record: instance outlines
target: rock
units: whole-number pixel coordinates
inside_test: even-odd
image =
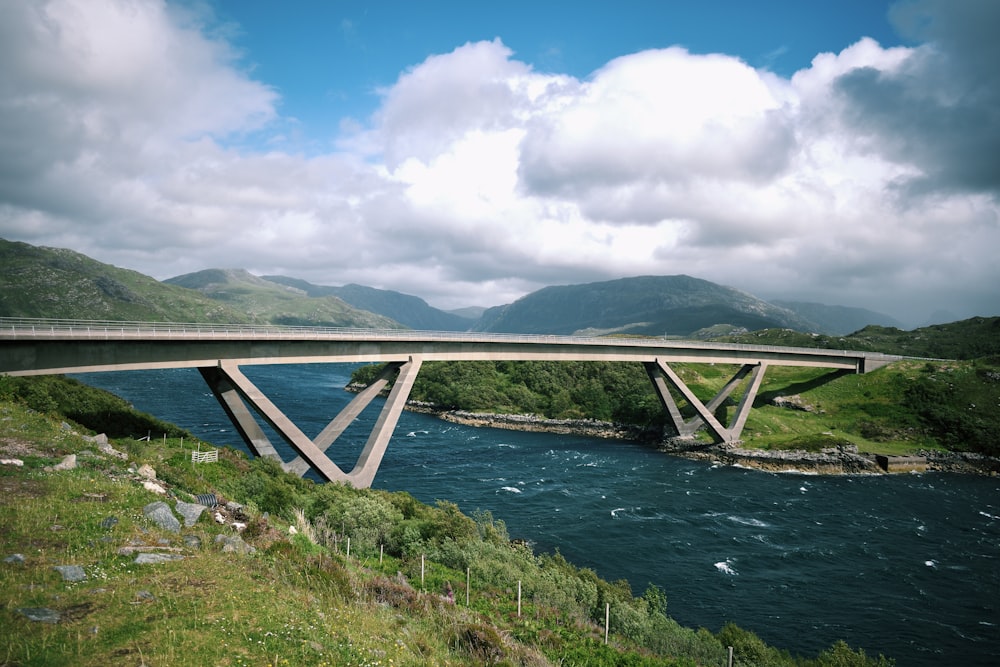
[[[77,467],[76,454],[69,454],[64,457],[60,463],[50,468],[54,471],[71,470]]]
[[[151,520],[162,529],[176,532],[180,532],[180,523],[174,515],[167,504],[161,501],[158,501],[145,506],[143,510],[144,515]]]
[[[144,464],[137,470],[137,474],[148,479],[152,480],[156,480],[156,472],[154,468],[148,464]]]
[[[137,555],[133,562],[136,564],[156,564],[173,561],[180,560],[184,558],[182,555],[170,553],[155,553],[143,552],[138,554]]]
[[[23,467],[24,463],[22,460],[14,458],[0,458],[0,465],[10,465],[18,467]]]
[[[119,523],[119,519],[113,516],[109,516],[101,521],[100,526],[105,529],[111,529]]]
[[[166,489],[162,486],[151,480],[146,480],[143,484],[144,488],[152,492],[162,495],[166,495]]]
[[[4,561],[5,563],[14,564],[21,564],[25,563],[25,557],[19,553],[15,553],[5,558]]]
[[[186,534],[182,537],[184,544],[190,548],[199,549],[201,548],[202,542],[201,538],[197,535],[191,534]]]
[[[234,553],[246,554],[255,553],[256,549],[252,546],[246,543],[242,538],[237,535],[217,535],[214,541],[218,544],[222,544],[222,551],[228,553]]]
[[[30,621],[41,622],[56,624],[61,620],[61,616],[59,612],[48,608],[18,608],[17,612],[28,618]]]
[[[75,582],[83,581],[87,579],[86,575],[82,567],[75,565],[60,565],[53,568],[61,574],[64,581]]]
[[[193,525],[199,520],[201,514],[209,508],[201,504],[178,501],[175,507],[177,512],[184,520],[184,524],[187,528]]]
[[[127,461],[128,455],[113,448],[108,442],[107,436],[104,433],[90,438],[84,438],[97,444],[99,451],[104,454],[118,458]]]
[[[148,591],[143,590],[137,592],[136,597],[138,601],[148,601],[152,602],[157,600],[154,595]]]

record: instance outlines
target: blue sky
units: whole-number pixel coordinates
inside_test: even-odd
[[[619,2],[567,1],[539,2],[384,2],[301,0],[288,5],[260,0],[212,2],[214,22],[231,33],[231,42],[239,51],[241,64],[280,93],[280,113],[298,120],[311,141],[336,135],[342,118],[364,119],[378,108],[379,91],[392,85],[403,71],[422,62],[428,55],[446,53],[465,43],[500,39],[520,59],[539,71],[564,73],[583,80],[614,58],[640,51],[679,45],[697,54],[722,53],[737,56],[749,64],[787,76],[807,66],[819,52],[839,52],[865,35],[888,47],[904,43],[887,18],[891,3],[881,0],[820,0],[809,2],[781,0],[623,1]]]
[[[637,275],[691,275],[769,298],[871,308],[910,325],[1000,313],[1000,148],[1000,3],[993,0],[605,2],[269,2],[226,0],[26,0],[0,5],[0,238],[75,251],[161,279],[209,268],[244,268],[258,275],[287,275],[323,285],[355,283],[413,294],[442,309],[505,304],[547,285],[593,282]]]

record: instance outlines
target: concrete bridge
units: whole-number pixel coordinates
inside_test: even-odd
[[[717,442],[738,442],[768,365],[828,368],[838,372],[865,373],[900,359],[896,356],[856,351],[710,343],[642,338],[621,338],[325,328],[0,318],[0,373],[17,376],[163,368],[197,368],[253,454],[282,460],[253,414],[264,420],[299,455],[282,466],[300,475],[313,468],[325,480],[348,482],[359,488],[370,487],[423,361],[526,360],[641,362],[677,433],[686,437],[705,427]],[[359,393],[315,438],[309,438],[268,399],[239,369],[243,365],[325,363],[340,362],[383,362],[387,366],[373,383]],[[346,473],[325,454],[327,450],[375,397],[391,383],[390,393],[354,468]],[[730,381],[708,402],[701,401],[671,368],[672,363],[713,363],[739,366]],[[745,388],[729,424],[723,425],[714,413],[740,385]],[[696,413],[688,420],[682,416],[675,393]]]

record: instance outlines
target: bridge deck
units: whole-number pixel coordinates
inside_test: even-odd
[[[417,356],[426,361],[513,360],[608,361],[653,361],[737,364],[766,362],[771,365],[814,366],[864,373],[900,359],[896,356],[856,351],[684,341],[651,338],[595,337],[326,328],[89,321],[0,318],[0,374],[24,375],[140,369],[216,366],[222,359],[239,365],[263,364],[406,361]]]

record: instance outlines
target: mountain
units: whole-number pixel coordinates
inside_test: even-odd
[[[811,302],[772,300],[772,304],[788,309],[801,317],[817,324],[821,332],[833,335],[845,335],[859,330],[870,325],[903,329],[903,324],[888,315],[861,308],[841,306],[832,306]]]
[[[168,279],[164,283],[196,291],[208,298],[241,310],[256,319],[280,325],[403,329],[401,324],[387,317],[353,307],[338,297],[330,295],[312,296],[305,290],[298,287],[280,284],[254,275],[242,269],[208,269]]]
[[[538,334],[585,334],[600,335],[609,333],[686,336],[698,330],[722,324],[753,330],[778,327],[807,331],[816,331],[818,326],[790,311],[738,290],[684,275],[669,276],[645,276],[586,284],[547,287],[525,296],[511,304],[487,310],[473,329],[478,331]]]
[[[301,290],[311,297],[335,296],[352,306],[388,317],[409,328],[420,330],[447,331],[467,331],[476,319],[461,316],[434,308],[418,297],[398,292],[351,284],[340,287],[314,285],[303,280],[282,276],[263,276],[264,280]]]
[[[259,322],[245,312],[182,287],[167,285],[141,273],[104,264],[71,250],[35,246],[0,239],[0,316],[60,318],[93,320],[246,323]]]

